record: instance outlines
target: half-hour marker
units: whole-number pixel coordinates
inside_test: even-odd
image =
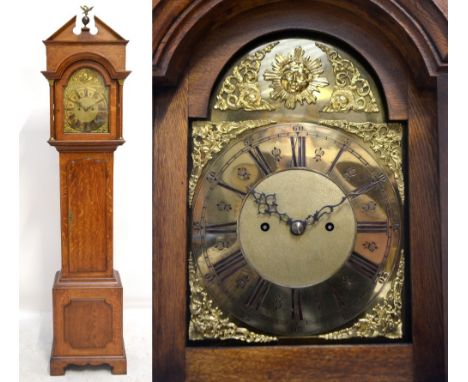
[[[347,146],[345,143],[340,149],[335,158],[330,166],[329,171],[328,169],[327,175],[330,175],[334,168],[336,164],[347,147]]]
[[[362,222],[357,222],[357,232],[362,233],[385,233],[387,230],[388,225],[386,221],[360,221]]]
[[[218,234],[235,233],[237,232],[237,223],[235,222],[231,222],[229,223],[219,224],[207,225],[205,228],[205,232],[208,233]]]
[[[245,304],[248,308],[252,308],[258,310],[262,304],[264,300],[270,289],[271,284],[267,281],[260,277],[259,277],[250,296]]]
[[[376,274],[379,266],[375,264],[369,260],[365,258],[356,252],[352,252],[348,262],[354,269],[362,275],[370,279],[374,278]]]
[[[291,318],[294,320],[303,320],[302,305],[302,294],[300,290],[295,289],[291,289]]]
[[[233,187],[225,183],[219,181],[217,184],[222,187],[235,193],[242,197],[246,196],[246,192],[244,192]]]
[[[246,262],[242,253],[239,249],[231,254],[219,261],[213,265],[214,270],[220,279],[223,281],[235,273],[240,269],[246,265]]]
[[[267,175],[272,171],[270,167],[262,153],[258,147],[259,146],[257,146],[249,148],[249,153],[251,157],[252,157],[260,169],[263,174],[263,175]]]
[[[296,136],[298,137],[290,137],[291,146],[292,152],[292,167],[306,167],[306,137]]]

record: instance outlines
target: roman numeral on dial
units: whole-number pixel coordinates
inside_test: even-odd
[[[213,265],[214,270],[220,279],[223,281],[235,273],[240,269],[246,265],[246,262],[242,253],[239,249]]]
[[[341,148],[330,166],[329,170],[327,171],[327,175],[330,175],[338,161],[341,156],[347,147],[347,146],[345,143]]]
[[[387,229],[388,225],[386,221],[379,221],[375,222],[369,221],[365,221],[361,222],[357,222],[357,232],[360,233],[383,233],[387,232]]]
[[[237,231],[237,223],[235,222],[231,222],[229,223],[219,224],[207,225],[205,228],[205,232],[208,233],[219,234],[236,233]]]
[[[300,290],[295,289],[291,289],[291,318],[294,320],[303,320],[302,303],[302,294]]]
[[[356,271],[362,275],[372,280],[376,274],[378,270],[378,265],[365,258],[356,252],[353,252],[347,262],[352,266],[352,268]]]
[[[290,140],[292,152],[292,167],[306,167],[306,137],[302,137],[299,136],[295,137],[290,137]]]
[[[260,277],[259,277],[255,285],[251,295],[245,303],[246,307],[256,310],[258,310],[262,304],[264,300],[270,289],[271,285],[269,282]]]
[[[265,158],[260,150],[257,146],[249,148],[249,153],[251,157],[252,157],[263,174],[263,175],[267,175],[272,171],[270,167]]]

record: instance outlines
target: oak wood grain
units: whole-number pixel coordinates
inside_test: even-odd
[[[441,234],[442,272],[444,316],[444,334],[445,370],[448,370],[448,74],[442,74],[438,76],[437,91],[438,133],[439,141],[438,147],[439,151],[440,204],[441,218],[440,224]]]
[[[51,374],[56,376],[57,369],[62,369],[71,364],[83,365],[83,357],[93,357],[94,364],[99,364],[99,356],[106,357],[111,355],[118,364],[125,360],[125,353],[123,341],[123,316],[122,312],[123,296],[123,289],[118,272],[114,271],[111,279],[98,280],[70,281],[62,276],[61,272],[57,272],[54,283],[53,292],[53,330],[54,334],[51,361]],[[109,364],[108,360],[101,359],[101,364],[105,363]],[[64,356],[69,363],[64,364]]]
[[[421,92],[410,86],[410,116],[408,122],[408,166],[410,250],[412,306],[412,330],[414,351],[415,381],[440,381],[444,379],[445,370],[444,365],[444,309],[443,272],[441,250],[441,225],[438,135],[437,126],[437,101],[435,92]]]
[[[303,381],[318,382],[337,381],[384,382],[412,381],[412,345],[392,345],[388,346],[372,345],[359,345],[357,346],[279,346],[239,348],[187,348],[187,380],[208,382],[223,381],[285,381],[296,382]]]
[[[159,89],[155,104],[153,184],[153,381],[183,381],[185,377],[186,305],[187,291],[186,285],[187,269],[187,219],[188,127],[187,79],[182,79],[179,88]]]
[[[69,152],[60,154],[60,178],[62,245],[62,276],[72,278],[107,277],[113,277],[113,216],[112,209],[113,187],[113,152],[91,154],[84,152]]]

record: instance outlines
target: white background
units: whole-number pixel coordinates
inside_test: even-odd
[[[18,335],[19,297],[23,309],[50,309],[52,277],[59,264],[58,165],[58,154],[44,142],[48,137],[48,84],[38,71],[45,69],[45,49],[41,41],[48,37],[78,11],[81,1],[42,0],[38,1],[9,1],[2,5],[2,18],[0,24],[2,43],[0,66],[1,79],[0,100],[0,173],[1,177],[0,212],[1,219],[0,240],[0,298],[1,308],[0,337],[1,381],[18,381],[19,347]],[[125,305],[142,306],[150,302],[151,247],[151,157],[151,1],[96,0],[87,4],[96,5],[96,14],[129,41],[127,68],[134,71],[126,81],[124,99],[124,133],[127,143],[115,152],[115,265],[122,273],[125,291]],[[466,377],[466,309],[468,254],[466,239],[468,235],[466,219],[468,212],[466,198],[468,125],[466,119],[468,78],[466,71],[468,56],[466,48],[466,15],[468,11],[468,2],[451,1],[449,11],[450,58],[449,137],[449,220],[449,380],[458,381]],[[19,294],[19,259],[21,247],[21,294]],[[34,189],[19,191],[20,184]]]
[[[14,240],[15,234],[9,230],[19,227],[19,286],[15,273],[18,265],[16,251],[2,251],[2,274],[10,279],[4,290],[15,305],[18,289],[20,317],[26,319],[39,314],[43,318],[51,317],[52,298],[51,291],[55,272],[60,269],[59,174],[58,151],[46,143],[49,137],[49,84],[39,71],[46,69],[46,50],[42,42],[80,11],[83,1],[42,0],[16,3],[13,11],[3,12],[2,35],[7,44],[2,50],[2,67],[1,74],[4,79],[2,86],[1,114],[8,117],[0,124],[3,136],[1,144],[2,150],[12,150],[3,161],[9,172],[2,175],[2,188],[19,185],[19,193],[10,198],[2,197],[2,212],[8,206],[13,212],[8,217],[1,235]],[[126,143],[114,153],[114,268],[120,271],[124,289],[124,332],[126,328],[125,312],[132,309],[131,318],[135,310],[146,315],[145,322],[151,323],[152,211],[151,195],[152,189],[152,70],[151,66],[152,8],[151,1],[114,1],[94,0],[90,5],[94,5],[93,13],[130,42],[127,46],[127,69],[132,71],[124,86],[124,113],[123,130]],[[148,324],[146,348],[141,350],[151,354],[151,329]],[[50,354],[50,348],[42,349],[43,338],[38,338],[38,349],[33,350]],[[15,333],[16,322],[6,330]],[[38,373],[48,373],[47,363]],[[18,340],[9,352],[14,355]]]

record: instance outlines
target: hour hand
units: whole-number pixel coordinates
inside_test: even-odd
[[[276,194],[268,194],[261,192],[256,191],[255,189],[251,188],[249,190],[253,197],[256,204],[258,208],[258,213],[262,215],[274,215],[278,216],[281,221],[288,223],[291,221],[290,217],[285,213],[279,211],[277,202],[276,198]]]

